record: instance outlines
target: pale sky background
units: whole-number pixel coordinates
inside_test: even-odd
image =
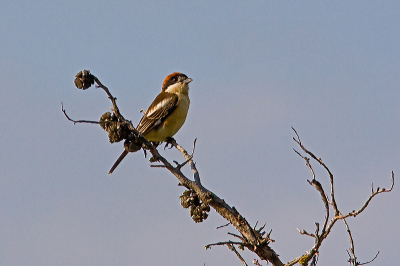
[[[145,109],[159,92],[164,78],[176,70],[193,78],[190,88],[191,105],[186,123],[175,139],[190,151],[194,138],[198,139],[194,157],[204,185],[236,208],[252,224],[266,224],[276,242],[271,245],[285,263],[302,254],[313,245],[313,239],[298,234],[296,227],[314,232],[316,222],[322,223],[325,213],[319,194],[307,182],[311,175],[304,162],[292,149],[296,147],[291,126],[296,128],[306,146],[325,161],[335,175],[337,203],[343,213],[360,208],[371,192],[371,185],[389,188],[392,169],[400,180],[399,122],[400,110],[400,1],[392,1],[65,1],[4,1],[0,6],[0,79],[2,115],[0,119],[0,265],[58,266],[83,265],[242,265],[226,246],[204,250],[206,244],[232,239],[226,232],[236,233],[235,228],[214,229],[227,222],[212,210],[209,219],[198,225],[192,221],[187,210],[180,206],[179,196],[184,190],[167,170],[150,168],[142,153],[130,154],[110,177],[106,173],[123,150],[122,143],[110,145],[106,133],[97,125],[72,125],[61,113],[61,101],[72,119],[97,120],[111,105],[103,91],[94,89],[80,91],[73,86],[74,74],[87,68],[106,85],[117,98],[123,115],[137,123],[141,116],[140,109]],[[356,254],[362,263],[381,252],[373,265],[397,265],[399,260],[400,234],[400,187],[396,184],[394,192],[379,195],[359,217],[348,220],[354,237]],[[343,223],[339,221],[320,251],[320,265],[347,265],[349,242]],[[183,162],[182,156],[174,150],[161,151],[167,158]],[[327,175],[314,163],[318,178],[324,185],[328,184]],[[242,253],[249,264],[257,256],[247,251]],[[192,177],[188,167],[184,172]]]

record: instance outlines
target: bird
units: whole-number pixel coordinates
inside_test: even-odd
[[[160,143],[166,141],[171,138],[180,130],[186,119],[190,103],[189,94],[189,83],[193,80],[182,73],[178,72],[174,72],[166,77],[162,85],[161,91],[150,105],[138,124],[137,129],[147,140],[156,143]],[[128,153],[125,149],[123,152],[111,168],[108,174],[112,174],[115,169]]]

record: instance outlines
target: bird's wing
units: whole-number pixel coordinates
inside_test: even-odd
[[[160,125],[176,108],[178,100],[178,96],[176,94],[172,93],[165,92],[161,92],[155,99],[150,106],[140,121],[137,127],[138,131],[145,135],[154,128]]]

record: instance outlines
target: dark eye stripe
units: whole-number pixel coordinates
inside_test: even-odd
[[[169,86],[183,80],[187,79],[187,76],[185,74],[177,72],[175,72],[166,77],[166,78],[163,83],[162,90],[163,91],[165,91],[168,86]]]

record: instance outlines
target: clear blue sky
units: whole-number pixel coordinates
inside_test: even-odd
[[[196,224],[190,219],[189,212],[180,206],[179,196],[183,190],[166,170],[150,168],[142,153],[130,154],[110,177],[107,172],[123,149],[122,143],[110,145],[105,132],[97,125],[74,125],[66,120],[60,110],[61,100],[71,118],[97,120],[111,105],[102,90],[78,91],[73,84],[74,74],[83,69],[89,69],[113,92],[124,115],[136,123],[160,89],[164,77],[177,70],[193,78],[190,88],[191,105],[186,123],[175,139],[190,151],[194,138],[198,139],[194,157],[204,185],[234,206],[252,223],[266,224],[276,242],[271,245],[285,262],[310,249],[313,243],[311,238],[299,235],[296,228],[314,231],[314,222],[322,223],[325,212],[319,195],[305,180],[312,178],[303,160],[294,153],[292,125],[297,129],[305,145],[323,159],[335,175],[337,200],[342,213],[360,208],[370,194],[371,185],[389,188],[391,170],[400,177],[399,124],[400,108],[400,2],[396,1],[143,1],[70,1],[63,3],[52,1],[15,1],[3,3],[0,10],[0,79],[2,115],[0,119],[0,265],[52,265],[242,265],[227,247],[215,247],[205,252],[204,245],[230,239],[226,232],[235,232],[234,228],[214,229],[226,222],[213,211],[204,223]],[[377,197],[362,215],[348,221],[352,230],[359,261],[368,261],[380,250],[375,265],[397,265],[400,234],[399,186],[394,191]],[[347,265],[349,242],[343,223],[339,222],[321,249],[320,265]],[[161,153],[170,159],[184,161],[179,152],[168,150]],[[314,163],[319,180],[327,186],[327,175]],[[249,264],[256,256],[246,250],[244,256]]]

